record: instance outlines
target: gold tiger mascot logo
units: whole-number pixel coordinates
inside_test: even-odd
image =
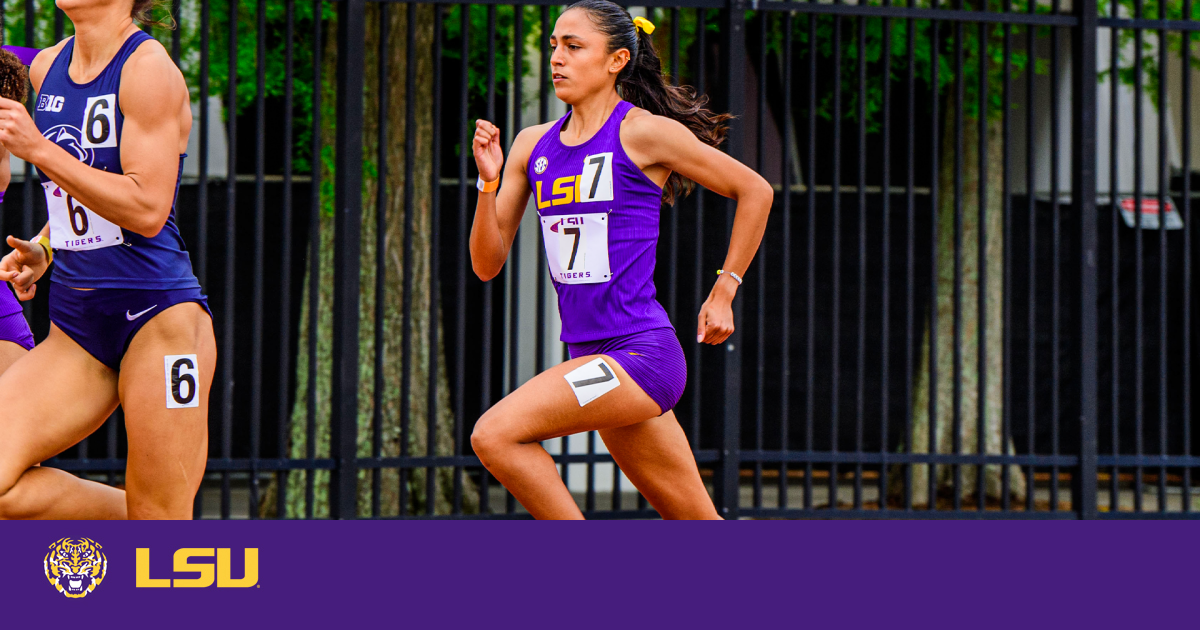
[[[104,579],[107,569],[107,559],[101,551],[101,545],[88,538],[73,539],[64,537],[51,545],[44,561],[45,576],[55,588],[69,598],[82,598],[91,593]]]

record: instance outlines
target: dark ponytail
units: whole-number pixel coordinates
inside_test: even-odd
[[[164,17],[156,19],[154,16],[155,10],[161,6],[166,4],[166,0],[134,0],[131,12],[131,17],[142,26],[149,27],[156,27],[174,31],[177,25],[174,19],[170,14],[168,9],[163,8],[166,12]]]
[[[634,26],[632,18],[626,10],[607,0],[580,0],[566,9],[580,9],[586,12],[598,30],[608,37],[608,52],[612,53],[622,48],[629,50],[632,57],[617,77],[617,89],[623,99],[653,114],[673,119],[683,124],[702,142],[715,147],[722,143],[728,130],[727,122],[734,117],[729,114],[716,114],[706,108],[708,96],[698,96],[691,86],[673,86],[662,72],[662,64],[650,35]],[[663,189],[664,204],[673,204],[677,196],[687,196],[695,184],[673,171]]]

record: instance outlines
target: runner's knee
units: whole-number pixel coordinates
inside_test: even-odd
[[[504,423],[501,413],[496,412],[494,408],[484,414],[476,424],[471,436],[471,446],[486,468],[490,468],[498,453],[513,442],[507,438],[501,428]]]
[[[26,470],[20,471],[14,475],[9,470],[0,470],[0,520],[20,519],[25,516],[20,508],[21,502],[21,490],[15,486]]]

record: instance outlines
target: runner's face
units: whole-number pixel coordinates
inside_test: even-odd
[[[614,87],[617,73],[623,65],[623,60],[628,58],[628,51],[622,49],[612,53],[607,52],[608,40],[605,34],[597,30],[586,12],[581,10],[570,10],[561,15],[557,21],[549,43],[551,50],[551,71],[556,97],[569,104],[578,103],[587,96]]]

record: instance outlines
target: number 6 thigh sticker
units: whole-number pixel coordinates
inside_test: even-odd
[[[196,354],[188,355],[165,355],[164,360],[166,395],[166,408],[171,409],[199,407],[198,384],[198,366]]]
[[[615,372],[602,356],[588,362],[563,376],[572,389],[581,407],[587,404],[602,395],[614,389],[620,384]]]

